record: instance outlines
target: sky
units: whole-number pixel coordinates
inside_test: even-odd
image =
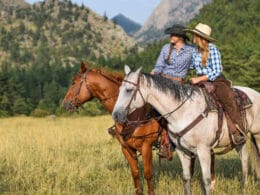
[[[152,13],[152,12],[156,6],[160,3],[160,0],[70,0],[74,3],[78,3],[76,4],[82,5],[82,3],[88,7],[95,12],[102,16],[103,16],[105,13],[108,18],[111,18],[116,15],[120,13],[140,24],[143,24],[148,18]],[[27,2],[32,3],[39,1],[43,1],[41,0],[26,0]]]

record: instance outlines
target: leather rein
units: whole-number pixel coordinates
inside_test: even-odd
[[[186,134],[188,132],[197,124],[203,119],[207,117],[209,110],[207,106],[204,111],[195,118],[189,125],[179,132],[175,133],[170,132],[174,135],[174,137],[180,138]],[[138,77],[137,83],[131,82],[133,81],[123,80],[123,81],[131,84],[135,86],[136,88],[131,98],[129,103],[126,108],[127,114],[129,114],[130,109],[129,109],[131,104],[134,99],[136,99],[137,92],[139,92],[140,96],[141,96],[144,103],[146,103],[145,99],[140,89],[140,75],[141,77],[140,73]],[[172,114],[181,108],[187,101],[192,96],[192,92],[191,92],[184,101],[173,110],[165,114],[158,117],[156,117],[152,118],[158,121],[163,118],[168,118]],[[149,120],[137,121],[127,121],[128,124],[144,123],[152,119],[147,119]]]

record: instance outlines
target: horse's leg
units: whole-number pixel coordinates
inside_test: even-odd
[[[197,148],[197,152],[200,163],[201,168],[202,172],[204,187],[205,193],[206,195],[210,195],[211,193],[210,187],[211,185],[211,152],[210,148],[209,148],[205,146],[202,146]]]
[[[194,155],[191,159],[191,163],[190,168],[191,177],[193,177],[195,168],[195,164],[196,158]]]
[[[215,160],[215,155],[212,149],[211,151],[211,165],[210,169],[211,175],[211,185],[210,189],[213,191],[215,187],[216,180],[215,179],[215,162],[214,164]]]
[[[131,153],[130,155],[130,151],[126,150],[128,149],[122,146],[122,151],[129,164],[131,169],[132,177],[133,179],[136,192],[137,195],[141,195],[142,193],[142,191],[140,183],[140,179],[138,165],[138,161],[136,153]]]
[[[176,149],[177,152],[182,165],[183,173],[184,190],[184,194],[186,195],[190,195],[191,193],[191,157],[186,155],[187,154],[185,154],[177,148]]]
[[[212,152],[211,155],[211,170],[210,168],[211,174],[211,190],[214,190],[216,181],[215,178],[215,163],[214,165],[215,159],[215,155],[213,151],[210,152]],[[195,168],[195,163],[196,157],[192,157],[191,160],[191,177],[193,177]]]
[[[147,181],[148,189],[148,194],[150,195],[154,195],[154,191],[152,181],[152,147],[151,143],[143,143],[142,148],[142,157],[144,169],[144,176]]]
[[[242,166],[242,185],[244,189],[247,186],[248,182],[248,156],[249,158],[248,153],[246,148],[246,144],[242,144],[244,145],[241,145],[237,147],[236,146],[236,150],[239,154]]]

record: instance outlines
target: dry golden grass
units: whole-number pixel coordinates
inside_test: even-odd
[[[24,117],[19,117],[0,119],[0,194],[111,194],[134,194],[134,189],[129,167],[121,151],[119,143],[108,135],[107,128],[111,126],[113,122],[110,116],[102,116],[98,117],[90,117],[54,118],[41,118],[43,119]],[[241,194],[240,184],[241,172],[240,163],[237,153],[233,152],[225,156],[217,157],[216,164],[217,180],[216,189],[213,194],[224,194],[231,195]],[[159,167],[157,157],[154,150],[154,182],[156,194],[182,194],[181,166],[176,153],[172,162],[163,162],[161,167]],[[198,163],[196,163],[196,170],[192,185],[193,194],[201,194],[201,176]],[[244,194],[260,194],[260,185],[250,174],[249,181],[249,185]],[[144,184],[144,190],[146,194],[147,192],[145,180],[141,180]],[[141,167],[142,174],[142,165],[139,163]]]

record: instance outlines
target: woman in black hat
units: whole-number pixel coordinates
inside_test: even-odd
[[[165,34],[169,34],[170,36],[170,43],[164,45],[161,51],[154,68],[151,72],[151,74],[159,74],[167,78],[181,82],[183,82],[189,68],[192,64],[192,53],[193,47],[187,44],[187,42],[189,39],[184,31],[185,27],[181,25],[177,24],[176,24],[171,27],[165,30]]]
[[[192,64],[192,52],[194,49],[193,47],[187,44],[187,42],[189,39],[184,31],[185,27],[178,24],[176,24],[171,27],[166,29],[165,34],[170,34],[170,43],[164,45],[161,51],[154,68],[151,72],[151,74],[158,74],[164,77],[183,83],[186,76],[188,70]],[[161,134],[161,141],[159,155],[161,158],[172,159],[172,149],[165,129]]]

